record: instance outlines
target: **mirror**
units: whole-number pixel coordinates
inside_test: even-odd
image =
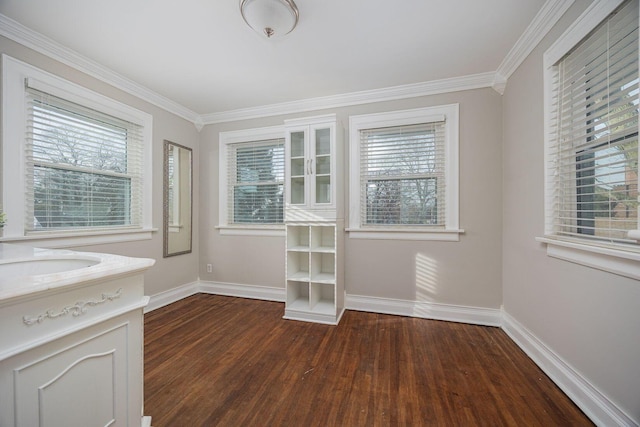
[[[164,191],[163,202],[164,236],[164,257],[168,257],[192,252],[192,149],[169,141],[164,140]]]

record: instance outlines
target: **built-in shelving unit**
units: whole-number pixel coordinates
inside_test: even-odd
[[[342,170],[339,154],[341,149],[341,136],[335,115],[326,115],[285,121],[286,132],[285,147],[285,179],[287,183],[285,210],[286,236],[286,287],[285,318],[331,324],[337,324],[344,311],[344,292],[342,258],[343,230],[342,192],[336,184],[340,182]]]
[[[294,225],[287,226],[286,281],[286,293],[285,318],[289,319],[311,321],[322,323],[337,324],[344,310],[344,294],[342,262],[337,256],[339,248],[342,244],[342,231],[341,222],[320,224]]]

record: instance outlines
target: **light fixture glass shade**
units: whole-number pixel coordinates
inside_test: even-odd
[[[246,23],[257,32],[268,38],[286,35],[293,30],[297,24],[298,20],[298,10],[293,0],[240,0],[240,7],[241,13]]]

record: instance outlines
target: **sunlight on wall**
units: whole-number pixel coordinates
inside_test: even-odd
[[[437,261],[424,255],[425,254],[418,253],[415,257],[416,285],[416,301],[430,302],[434,302],[438,293],[438,284]]]

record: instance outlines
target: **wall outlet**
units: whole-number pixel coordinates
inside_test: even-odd
[[[206,265],[207,271],[207,273],[212,273],[212,264],[208,264]]]

